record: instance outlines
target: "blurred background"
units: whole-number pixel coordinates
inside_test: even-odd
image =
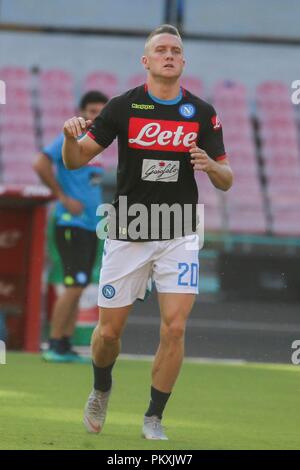
[[[205,244],[200,253],[200,294],[188,324],[185,354],[192,357],[291,363],[292,342],[300,337],[300,136],[299,126],[300,106],[292,103],[292,82],[300,78],[299,61],[300,54],[299,5],[298,0],[238,0],[150,0],[43,0],[0,0],[0,79],[6,83],[6,104],[0,104],[0,333],[10,348],[38,351],[47,331],[51,306],[62,285],[61,266],[52,235],[51,210],[53,203],[49,190],[40,183],[31,165],[41,147],[52,141],[61,130],[65,120],[74,115],[80,95],[89,89],[98,89],[111,97],[144,82],[145,76],[139,59],[142,55],[145,39],[151,30],[165,22],[175,24],[183,34],[187,65],[182,80],[183,87],[215,105],[223,125],[225,145],[235,176],[234,187],[226,194],[214,189],[205,174],[197,174],[199,202],[205,204]],[[123,339],[123,354],[153,354],[158,341],[159,315],[155,295],[143,303],[136,303]],[[97,287],[100,260],[94,267],[93,281],[82,297],[74,343],[86,347],[97,318]],[[114,193],[117,152],[115,143],[103,153],[102,164],[109,177],[104,185],[105,201],[111,201]]]

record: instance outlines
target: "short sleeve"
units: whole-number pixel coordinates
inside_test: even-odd
[[[118,134],[118,127],[117,117],[120,113],[119,102],[119,98],[112,98],[109,102],[103,109],[97,117],[87,133],[88,136],[94,140],[100,145],[105,148],[111,144]]]
[[[62,159],[62,149],[64,137],[62,133],[51,143],[52,144],[46,146],[42,149],[42,153],[46,155],[55,163]]]
[[[223,140],[223,136],[222,125],[218,116],[213,106],[209,106],[207,115],[208,119],[199,140],[199,147],[206,151],[209,157],[217,161],[221,160],[226,158],[226,154]]]

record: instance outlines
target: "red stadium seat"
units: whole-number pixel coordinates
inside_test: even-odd
[[[103,151],[99,157],[101,163],[104,169],[113,169],[117,168],[118,160],[118,149],[117,140],[114,140],[112,144],[107,148]]]
[[[84,92],[91,90],[98,90],[106,94],[110,97],[114,96],[119,93],[119,88],[118,77],[114,74],[110,72],[102,71],[94,71],[88,75],[85,79],[83,86]]]
[[[24,162],[7,162],[3,164],[2,171],[2,182],[9,184],[13,183],[22,184],[40,184],[40,181],[37,175],[33,169],[31,164]]]
[[[202,80],[197,77],[189,75],[183,75],[181,79],[181,83],[183,87],[192,93],[201,98],[204,94],[204,88]]]
[[[72,90],[74,85],[73,78],[71,74],[65,70],[61,69],[51,69],[47,70],[40,71],[39,79],[40,85],[41,88],[45,87],[49,87],[51,89],[67,89]]]
[[[221,209],[219,207],[211,206],[208,204],[204,204],[204,226],[205,232],[208,231],[218,231],[222,230],[223,226],[222,215]]]
[[[296,208],[284,208],[273,211],[272,218],[272,230],[275,235],[279,235],[298,236],[300,235],[300,207]]]
[[[136,74],[128,78],[125,84],[125,88],[128,89],[134,88],[139,86],[145,83],[147,78],[146,76],[146,72],[142,73]]]
[[[12,66],[5,67],[0,67],[0,79],[3,80],[14,88],[24,88],[29,89],[30,87],[31,76],[29,71],[26,67]]]
[[[247,208],[243,207],[239,208],[233,209],[228,212],[227,222],[229,231],[237,233],[253,233],[262,234],[266,232],[267,228],[267,222],[266,217],[264,211],[260,208]]]

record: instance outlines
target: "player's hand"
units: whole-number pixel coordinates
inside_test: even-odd
[[[71,119],[67,120],[64,124],[63,130],[65,137],[69,138],[71,137],[76,138],[82,135],[88,128],[92,123],[92,121],[90,120],[86,120],[82,117],[72,117]]]
[[[60,197],[60,201],[67,210],[73,215],[79,215],[83,210],[83,206],[80,201],[77,200],[72,198],[65,195],[63,195]]]
[[[212,171],[215,165],[215,161],[210,158],[205,151],[196,146],[195,142],[193,142],[189,150],[191,157],[191,162],[195,171],[202,171],[207,172]]]

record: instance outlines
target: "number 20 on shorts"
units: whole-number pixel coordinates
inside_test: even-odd
[[[193,263],[189,264],[184,262],[180,262],[182,263],[178,263],[179,274],[178,277],[178,285],[181,286],[187,286],[196,287],[198,286],[198,282],[199,272],[198,265],[197,263]]]

